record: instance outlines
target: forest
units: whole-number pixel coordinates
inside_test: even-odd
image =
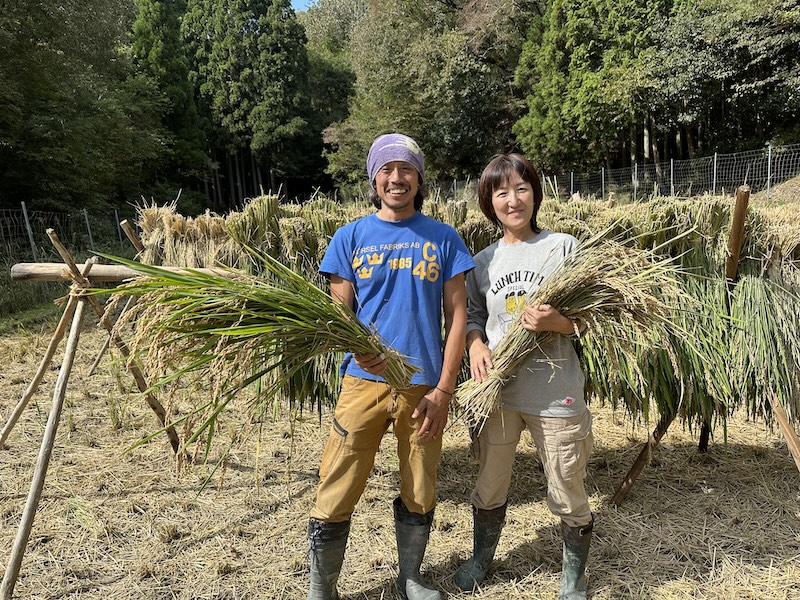
[[[182,214],[230,210],[266,190],[302,200],[318,190],[344,198],[363,194],[363,163],[370,141],[378,134],[395,129],[415,137],[426,151],[428,181],[476,178],[482,165],[496,152],[513,149],[525,151],[542,170],[612,168],[800,142],[800,3],[793,0],[320,0],[296,14],[288,0],[9,0],[0,13],[0,208],[18,208],[22,201],[35,210],[102,210],[150,199],[161,204],[178,198]]]

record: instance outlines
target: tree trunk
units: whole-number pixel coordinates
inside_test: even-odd
[[[660,188],[661,188],[663,172],[662,174],[661,159],[658,144],[658,139],[656,135],[656,126],[654,117],[651,113],[649,117],[649,123],[651,134],[652,156],[653,163],[655,164],[656,180]]]
[[[207,175],[203,177],[204,192],[206,200],[206,206],[210,206],[212,202],[210,196],[208,179]]]
[[[241,169],[240,150],[241,149],[237,148],[234,155],[234,161],[236,178],[237,192],[237,205],[241,206],[243,202],[244,196],[243,182],[242,180]]]
[[[227,206],[229,208],[236,204],[235,180],[236,181],[233,168],[231,152],[226,150],[226,160],[228,177],[227,188],[228,193],[227,195],[228,199]]]
[[[258,180],[257,170],[256,166],[255,153],[250,148],[250,164],[252,181],[254,186],[253,197],[256,197],[260,195],[260,188]]]
[[[637,159],[637,134],[635,126],[631,124],[629,131],[629,139],[630,143],[629,150],[630,165],[632,168]]]
[[[216,161],[214,161],[213,173],[214,179],[215,193],[217,201],[217,210],[221,212],[225,206],[222,192],[221,183],[219,175],[219,163]]]

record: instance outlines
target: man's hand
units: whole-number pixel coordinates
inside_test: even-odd
[[[418,438],[422,440],[436,439],[442,435],[448,418],[450,396],[437,388],[433,388],[421,399],[411,416],[412,419],[416,419],[422,416],[423,420],[418,432]]]
[[[366,372],[376,376],[380,376],[385,372],[389,362],[383,354],[378,355],[374,354],[361,354],[363,355],[354,354],[353,356],[358,366]]]

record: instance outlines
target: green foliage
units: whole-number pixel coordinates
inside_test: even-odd
[[[208,104],[212,119],[230,148],[249,147],[281,172],[294,174],[303,167],[303,156],[296,151],[298,142],[308,136],[308,117],[310,109],[307,85],[308,59],[304,45],[306,36],[295,17],[288,0],[249,0],[241,3],[228,0],[189,0],[182,25],[191,58],[193,79]]]
[[[165,98],[166,106],[163,116],[163,125],[174,137],[170,164],[165,166],[164,171],[177,175],[192,174],[203,177],[208,160],[205,153],[205,138],[195,100],[194,89],[189,79],[189,64],[182,43],[180,32],[180,23],[184,3],[176,0],[136,0],[137,16],[133,24],[133,35],[131,47],[132,60],[137,71],[152,78]]]
[[[703,132],[698,141],[700,146],[735,150],[745,145],[759,146],[771,139],[777,141],[796,141],[798,116],[800,112],[800,11],[795,2],[780,0],[761,2],[747,0],[731,3],[715,1],[683,2],[677,5],[660,33],[661,44],[651,50],[647,66],[661,90],[655,102],[666,126],[702,128]]]
[[[127,3],[92,0],[88,2],[39,2],[24,8],[9,3],[0,17],[0,130],[0,206],[17,206],[22,199],[35,208],[68,209],[105,206],[135,195],[140,181],[148,177],[164,154],[169,141],[158,121],[166,107],[151,80],[128,74],[126,61],[119,51],[131,19]]]
[[[414,136],[425,149],[429,180],[475,177],[493,153],[520,147],[540,166],[557,170],[627,166],[634,160],[656,161],[800,140],[800,11],[795,0],[673,0],[596,2],[592,0],[498,0],[489,3],[464,0],[319,0],[298,20],[287,0],[37,0],[5,4],[0,14],[0,205],[17,207],[22,199],[38,209],[69,209],[117,204],[148,196],[194,195],[192,213],[205,208],[212,194],[216,211],[257,192],[259,186],[310,193],[316,185],[362,190],[364,157],[374,136],[394,129]]]
[[[669,0],[644,3],[631,0],[612,3],[599,3],[587,0],[557,0],[549,4],[543,17],[532,22],[516,73],[516,84],[527,97],[528,113],[513,126],[521,145],[534,159],[549,168],[586,167],[595,165],[621,149],[630,128],[636,126],[648,112],[647,91],[652,85],[642,65],[645,52],[654,42],[654,27],[665,17],[670,4]]]
[[[513,127],[524,150],[547,168],[557,169],[594,167],[599,162],[626,164],[634,160],[692,156],[696,150],[702,152],[760,146],[770,140],[786,142],[797,140],[800,97],[797,92],[800,82],[800,12],[792,0],[722,2],[718,0],[662,0],[644,3],[626,0],[606,4],[586,0],[554,0],[541,19],[533,18],[516,72],[516,83],[525,95],[528,111]]]
[[[394,130],[403,132],[416,138],[426,152],[428,178],[470,176],[475,174],[491,155],[509,146],[510,128],[517,115],[510,79],[509,61],[515,61],[520,45],[516,20],[521,15],[511,2],[475,11],[475,7],[430,1],[421,3],[400,0],[386,5],[370,4],[368,12],[350,34],[348,47],[350,63],[356,75],[355,91],[348,118],[327,129],[325,139],[331,149],[327,154],[330,174],[338,181],[354,184],[363,179],[363,161],[370,143],[378,134]],[[398,44],[398,32],[402,32],[402,41]]]

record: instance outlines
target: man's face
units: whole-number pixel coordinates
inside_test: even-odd
[[[404,161],[392,161],[382,166],[378,171],[375,177],[376,191],[382,202],[382,206],[395,211],[414,211],[414,199],[420,187],[419,174],[412,164]]]

